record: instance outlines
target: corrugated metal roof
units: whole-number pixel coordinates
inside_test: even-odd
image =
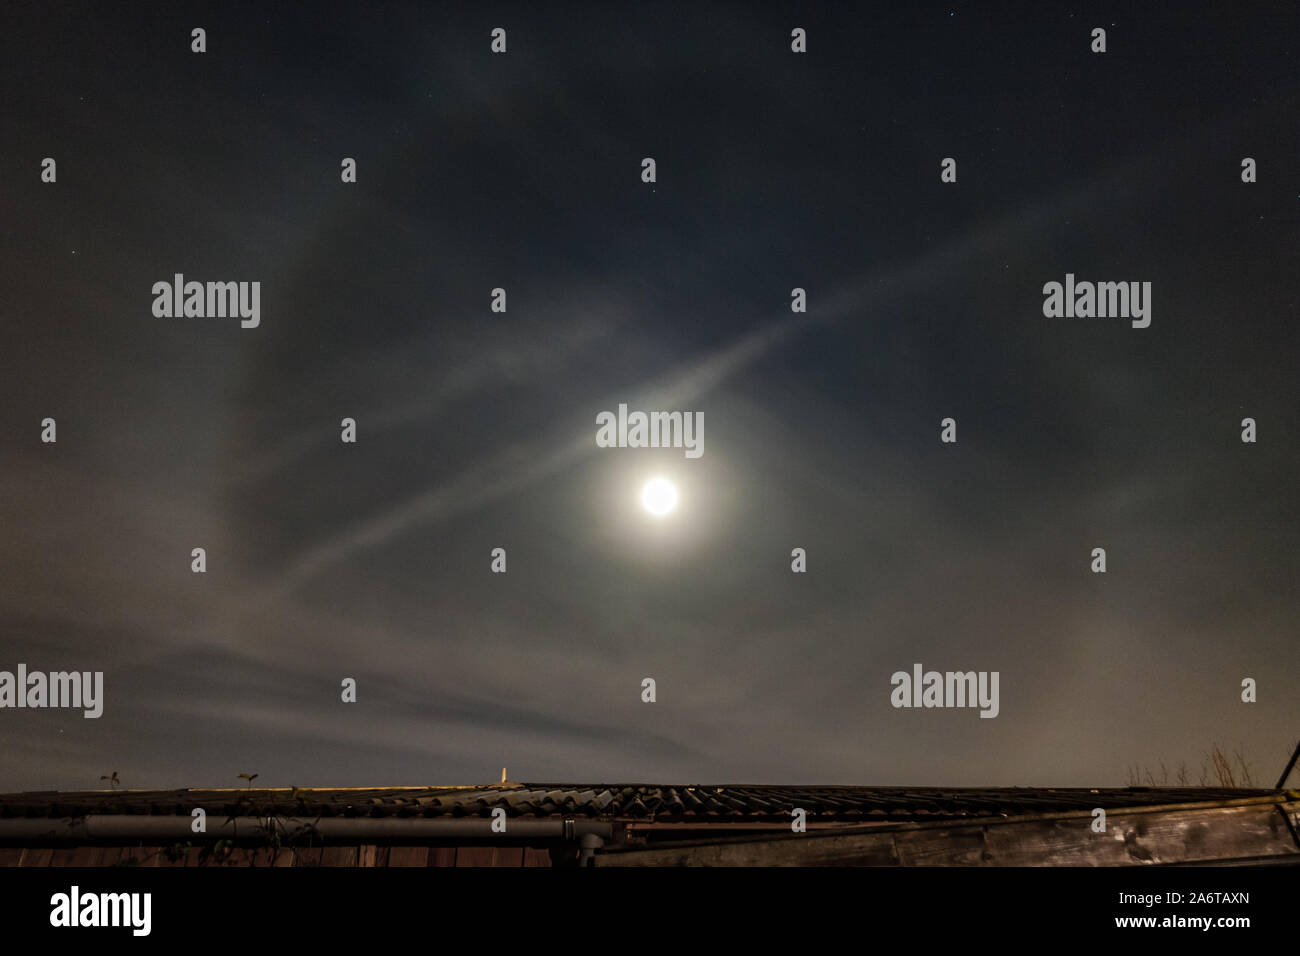
[[[810,822],[959,819],[1175,804],[1218,802],[1280,794],[1275,790],[1204,788],[940,788],[821,786],[591,784],[506,783],[476,787],[449,787],[129,790],[73,792],[33,792],[0,794],[0,817],[72,817],[90,814],[189,814],[194,807],[203,807],[208,813],[387,817],[418,816],[486,817],[499,806],[511,817],[576,816],[631,821],[723,822],[789,821],[792,808],[804,808]]]

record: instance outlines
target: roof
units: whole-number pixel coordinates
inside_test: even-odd
[[[212,812],[285,815],[393,817],[487,817],[498,807],[511,817],[537,818],[567,816],[643,822],[707,822],[711,823],[789,821],[792,808],[804,808],[810,823],[908,821],[1001,817],[1182,804],[1204,804],[1265,797],[1280,797],[1285,791],[1258,789],[1139,787],[1117,788],[946,788],[834,786],[590,784],[507,783],[483,786],[444,787],[125,790],[71,792],[49,791],[0,794],[0,817],[73,817],[91,814],[189,815],[196,805]]]

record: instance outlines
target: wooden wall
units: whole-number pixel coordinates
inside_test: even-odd
[[[1117,811],[1108,815],[1106,833],[1093,833],[1091,815],[1075,814],[1065,816],[886,826],[840,831],[810,831],[804,835],[667,843],[660,845],[610,847],[597,858],[597,866],[1095,866],[1196,863],[1244,860],[1300,863],[1300,802],[1252,801],[1233,806],[1189,806],[1141,811]]]

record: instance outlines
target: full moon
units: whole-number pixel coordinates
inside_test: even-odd
[[[650,513],[657,516],[666,515],[676,507],[678,499],[677,490],[673,484],[666,479],[657,477],[650,480],[644,486],[641,493],[641,504]]]

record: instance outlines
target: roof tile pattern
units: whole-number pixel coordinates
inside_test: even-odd
[[[929,788],[830,786],[637,785],[506,784],[477,787],[409,787],[362,789],[245,789],[142,791],[35,792],[0,794],[0,817],[73,817],[91,814],[136,814],[189,815],[194,806],[232,815],[426,817],[487,817],[499,806],[511,817],[593,817],[631,821],[789,821],[792,808],[804,808],[810,821],[834,822],[945,819],[1086,811],[1096,807],[1112,808],[1210,802],[1275,795],[1276,791],[1257,789],[1179,788],[1048,789],[1038,788]]]

